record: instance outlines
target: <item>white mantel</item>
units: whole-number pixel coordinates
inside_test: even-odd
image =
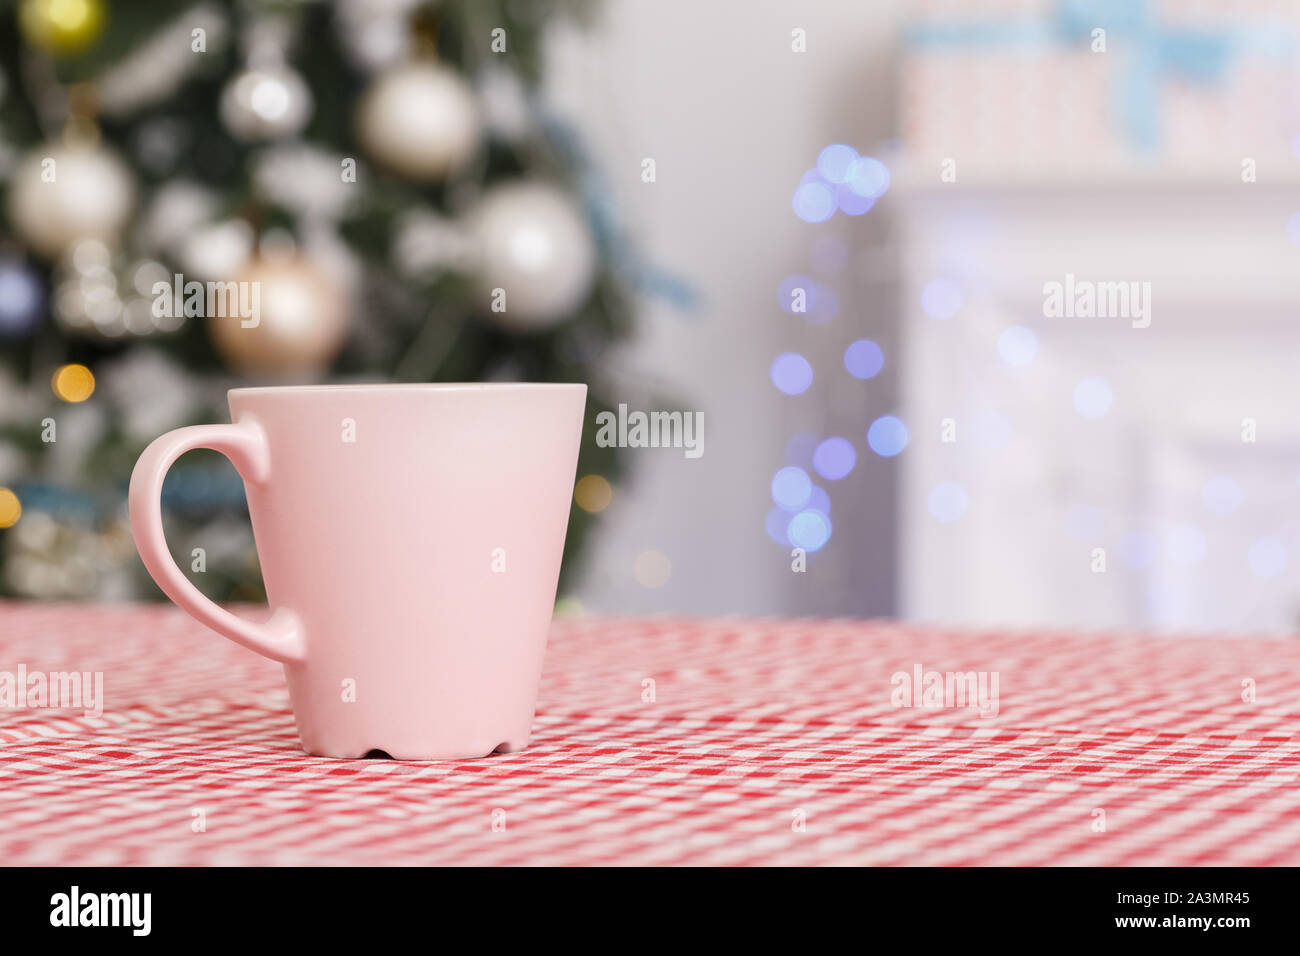
[[[892,194],[902,251],[903,413],[913,439],[903,458],[900,503],[900,612],[909,617],[990,624],[1250,630],[1292,628],[1300,605],[1300,250],[1287,238],[1286,220],[1300,205],[1296,183],[1242,183],[1235,169],[1218,182],[1158,179],[1142,174],[1100,182],[942,184],[934,177],[897,174]],[[1069,274],[1096,281],[1148,280],[1152,288],[1152,326],[1136,330],[1126,318],[1045,318],[1042,285]],[[924,284],[939,276],[955,279],[965,291],[963,310],[946,322],[925,317],[919,304]],[[1073,385],[1085,375],[1108,379],[1115,399],[1106,417],[1088,422],[1073,410]],[[1026,325],[1039,337],[1038,357],[1026,368],[1010,368],[998,358],[997,336],[1010,325]],[[1204,480],[1217,473],[1232,476],[1244,490],[1244,502],[1233,516],[1215,517],[1200,501]],[[961,482],[971,500],[966,516],[945,525],[927,513],[929,490],[944,480]],[[1288,549],[1288,570],[1270,579],[1252,574],[1245,557],[1253,540],[1280,537]],[[1172,559],[1169,531],[1182,523],[1202,529],[1206,557],[1186,566]],[[1153,558],[1145,570],[1129,566],[1120,555],[1130,532],[1153,534]],[[1101,530],[1071,536],[1066,517],[1072,505],[1095,506],[1105,519]],[[1254,418],[1259,438],[1253,445],[1241,441],[1242,419]],[[979,440],[998,430],[999,414],[1011,432],[1002,445]],[[940,442],[944,418],[957,421],[957,442]],[[1090,568],[1093,547],[1106,549],[1106,573]]]

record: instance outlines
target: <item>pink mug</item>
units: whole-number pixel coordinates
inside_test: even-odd
[[[428,384],[241,388],[228,394],[233,424],[191,426],[162,435],[145,450],[133,471],[129,494],[130,523],[142,561],[162,590],[191,616],[235,642],[283,664],[302,746],[309,754],[355,759],[377,750],[399,759],[452,759],[520,750],[528,741],[565,538],[585,405],[585,384]],[[243,479],[271,614],[263,624],[240,618],[204,597],[178,568],[164,540],[160,496],[165,473],[181,453],[198,448],[215,449],[230,458]]]

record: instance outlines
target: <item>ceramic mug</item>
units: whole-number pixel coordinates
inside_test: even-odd
[[[579,384],[426,384],[241,388],[228,392],[232,424],[185,426],[154,440],[136,464],[128,491],[131,526],[142,561],[162,590],[190,615],[236,643],[283,663],[302,746],[310,754],[353,759],[377,750],[399,759],[465,758],[521,749],[528,742],[568,520],[587,388]],[[164,539],[160,497],[164,476],[178,456],[197,447],[218,450],[231,460],[243,479],[271,615],[262,624],[239,617],[204,597],[175,564]]]

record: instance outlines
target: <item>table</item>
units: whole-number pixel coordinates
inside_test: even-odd
[[[0,671],[102,671],[104,714],[42,709],[0,709],[0,861],[6,864],[743,864],[1235,865],[1300,864],[1300,639],[962,631],[883,621],[647,618],[557,620],[553,627],[531,745],[523,752],[464,762],[343,761],[308,757],[299,750],[280,667],[207,632],[169,605],[39,605],[0,601]],[[971,708],[895,708],[893,675],[923,671],[998,673],[998,715],[984,718]]]

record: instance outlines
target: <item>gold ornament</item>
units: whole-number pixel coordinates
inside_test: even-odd
[[[242,372],[290,376],[310,375],[328,366],[342,346],[347,332],[346,296],[329,275],[301,256],[290,256],[254,259],[238,277],[241,301],[248,305],[237,314],[208,312],[208,331],[218,352],[231,367]]]
[[[104,0],[23,0],[19,13],[20,26],[24,37],[30,45],[57,55],[66,55],[80,52],[92,44],[101,33],[105,17]]]

